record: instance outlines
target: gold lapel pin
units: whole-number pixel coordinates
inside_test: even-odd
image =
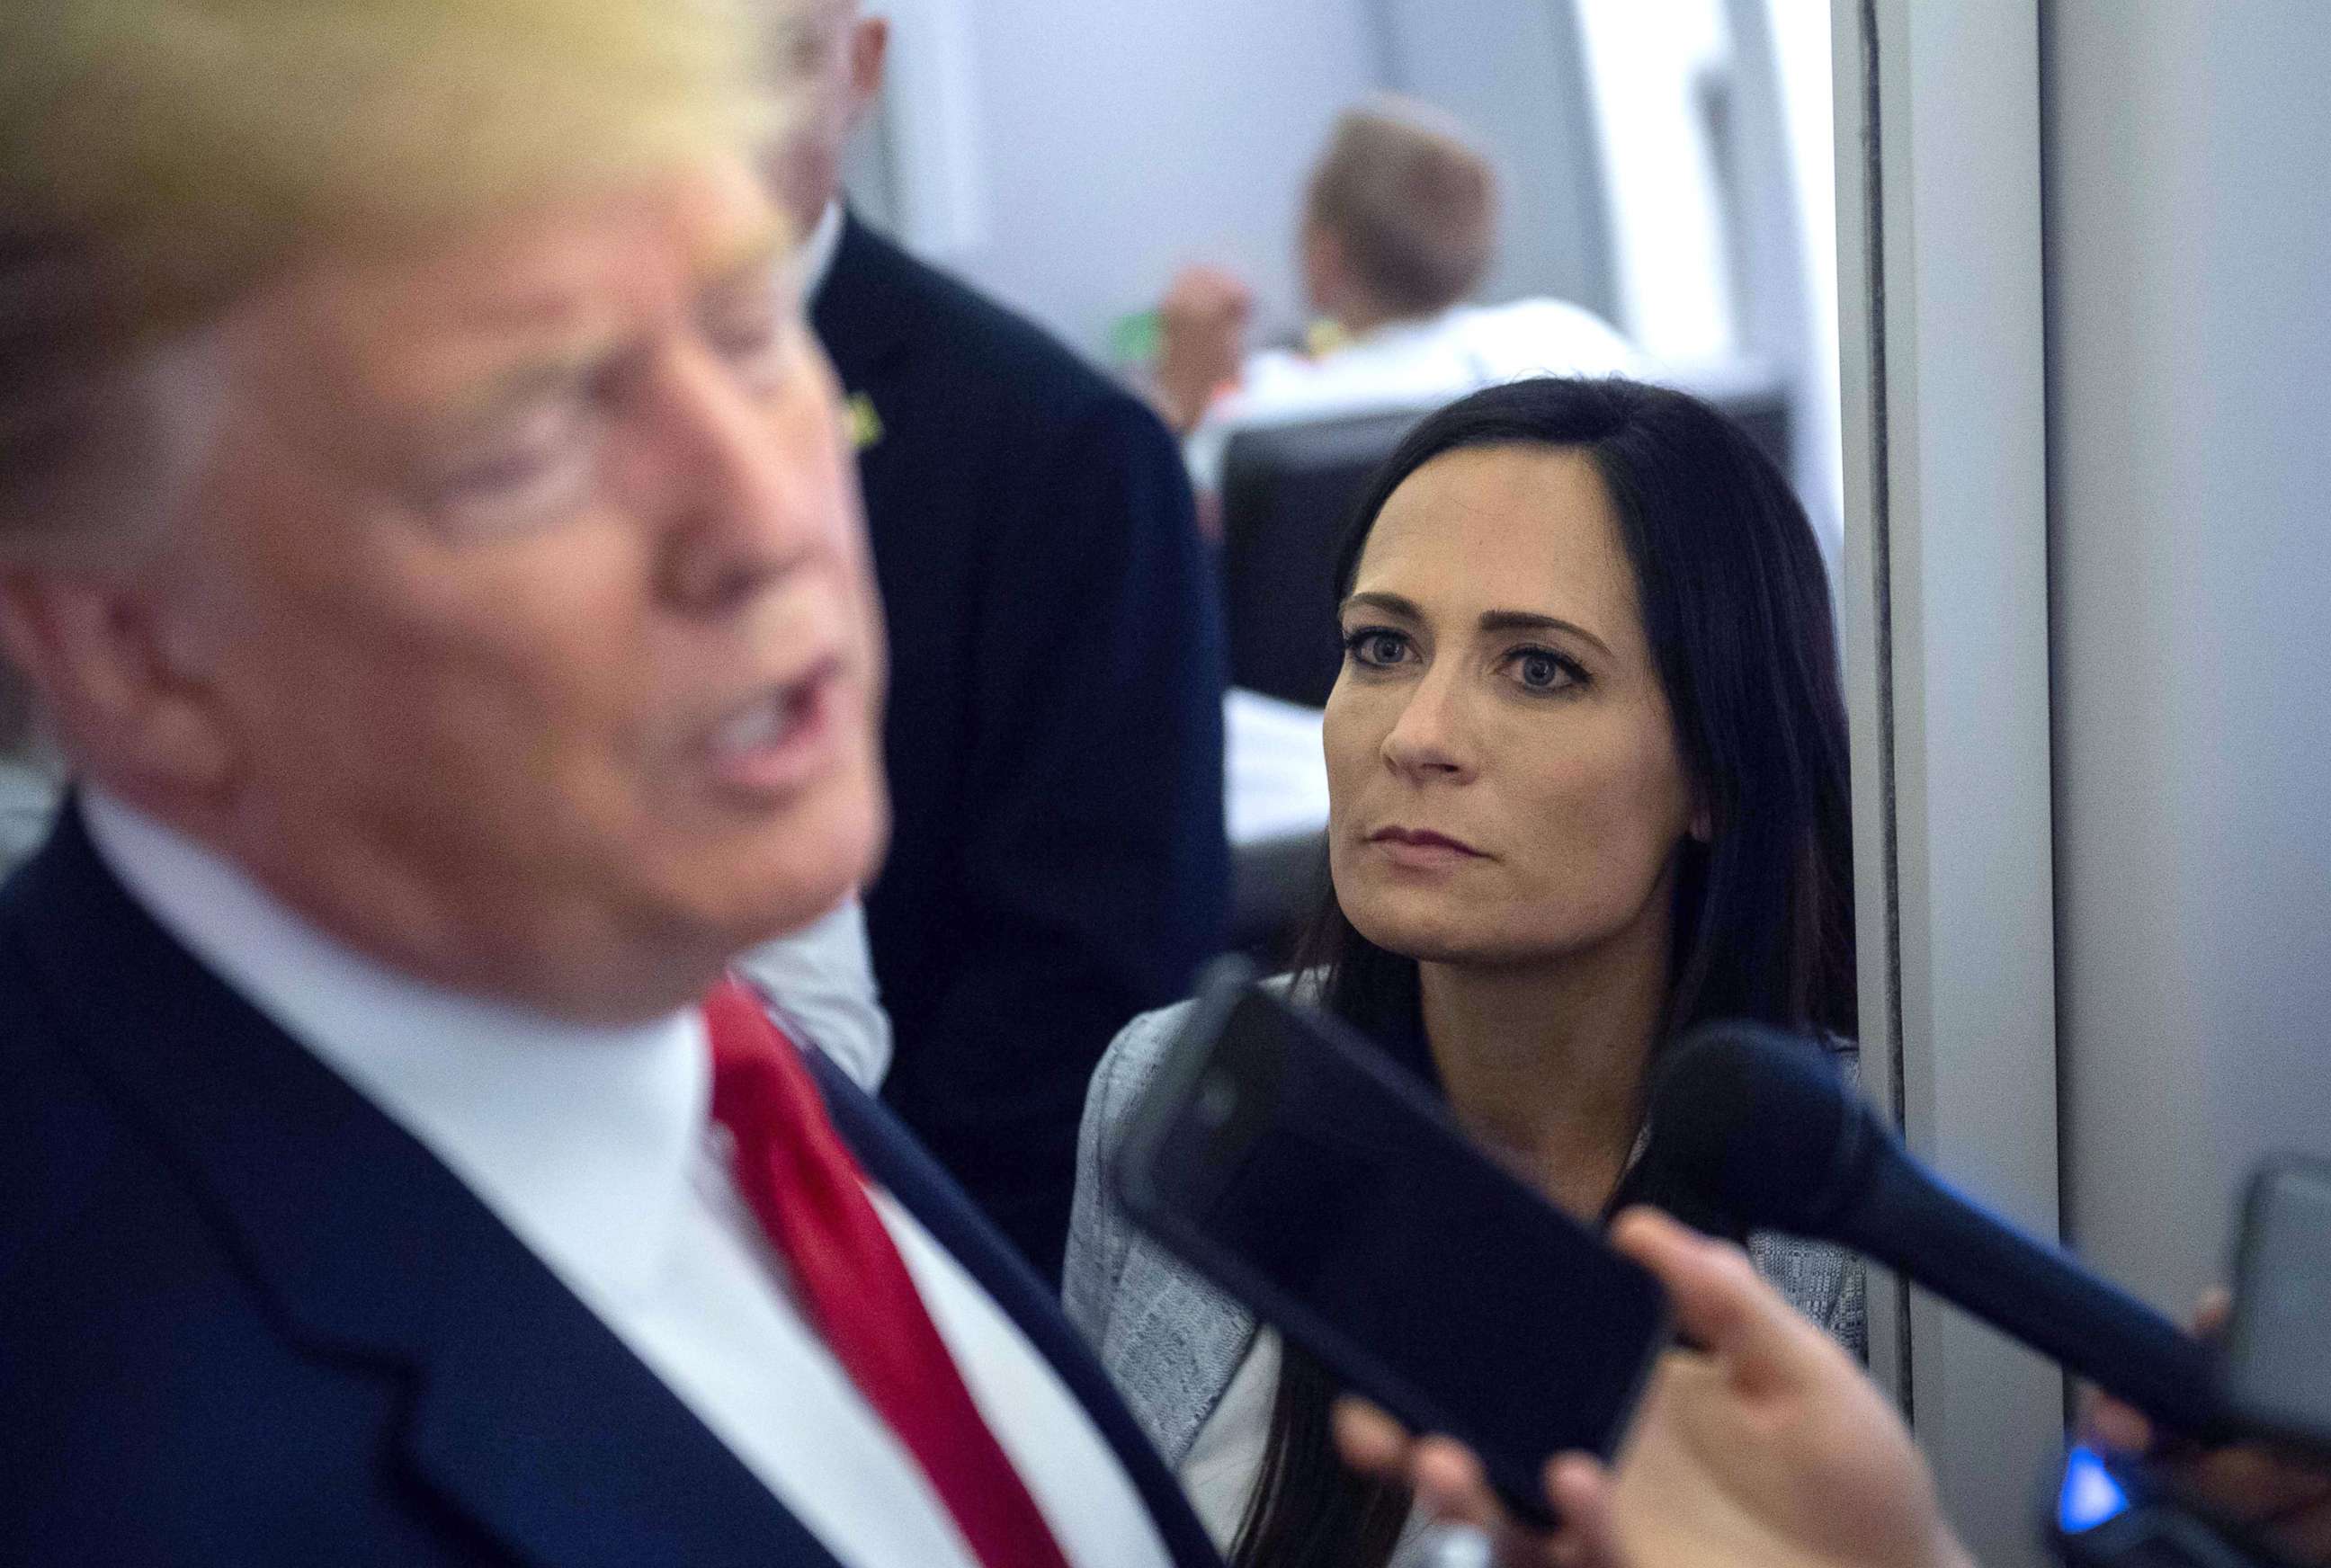
[[[848,402],[848,412],[853,449],[862,452],[880,442],[884,434],[882,422],[867,394],[860,393],[851,396]]]

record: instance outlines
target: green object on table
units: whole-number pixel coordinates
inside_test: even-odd
[[[1158,311],[1153,309],[1132,313],[1118,318],[1112,325],[1109,334],[1111,357],[1117,364],[1124,366],[1150,365],[1158,356],[1162,339],[1162,321]]]

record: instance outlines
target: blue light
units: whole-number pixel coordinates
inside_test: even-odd
[[[2088,1531],[2120,1515],[2129,1507],[2128,1495],[2095,1452],[2082,1446],[2074,1446],[2068,1455],[2057,1507],[2060,1531],[2068,1535]]]

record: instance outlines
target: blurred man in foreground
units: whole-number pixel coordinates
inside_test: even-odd
[[[889,24],[852,0],[805,0],[777,32],[777,62],[806,101],[772,176],[804,233],[813,320],[851,399],[865,501],[896,671],[883,746],[896,809],[892,852],[867,900],[874,966],[897,1037],[885,1097],[1048,1278],[1058,1279],[1073,1189],[1075,1148],[1086,1086],[1103,1047],[1129,1017],[1183,995],[1195,968],[1226,939],[1229,870],[1223,806],[1223,641],[1210,575],[1174,442],[1151,412],[1029,323],[905,252],[843,208],[838,180],[843,145],[880,90]]]
[[[774,119],[744,31],[697,0],[61,0],[0,18],[0,628],[79,781],[64,819],[0,898],[0,1560],[66,1563],[852,1564],[852,1568],[1206,1563],[1204,1537],[1045,1293],[889,1118],[722,976],[733,955],[817,917],[871,871],[885,832],[874,724],[884,678],[878,618],[833,385],[780,264],[789,242],[753,159]]]

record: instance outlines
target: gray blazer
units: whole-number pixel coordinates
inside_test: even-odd
[[[1154,1444],[1171,1464],[1179,1466],[1245,1356],[1257,1331],[1252,1316],[1132,1227],[1099,1175],[1134,1104],[1155,1072],[1190,1003],[1138,1016],[1118,1035],[1097,1068],[1082,1121],[1078,1178],[1064,1274],[1064,1297],[1069,1316],[1088,1338]],[[1749,1247],[1760,1273],[1792,1302],[1860,1354],[1866,1336],[1863,1266],[1831,1246],[1757,1235]]]

